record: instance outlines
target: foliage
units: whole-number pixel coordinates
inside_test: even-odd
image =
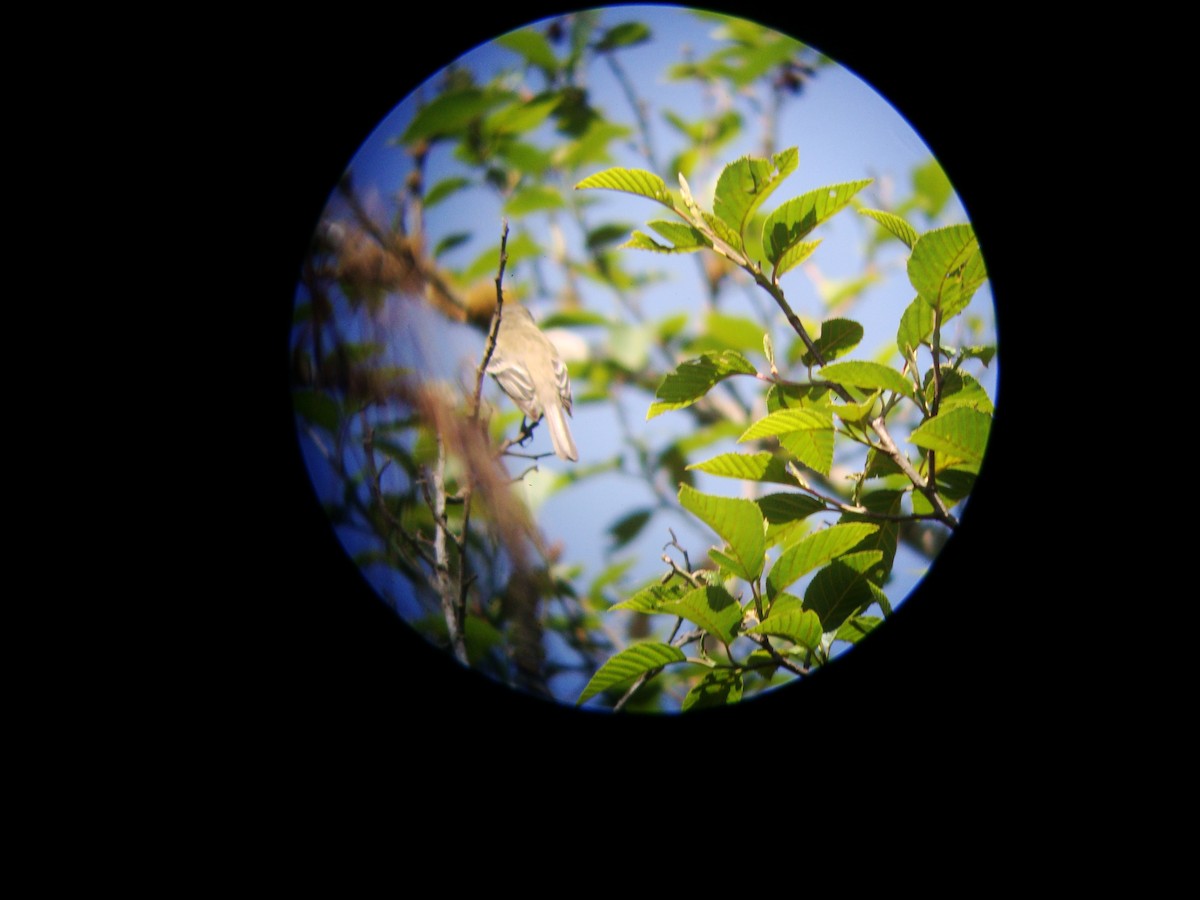
[[[393,133],[394,166],[407,166],[398,198],[384,201],[359,184],[370,173],[351,167],[325,213],[299,287],[292,345],[296,411],[314,480],[341,537],[384,598],[429,639],[500,681],[565,702],[629,710],[693,710],[733,703],[825,665],[893,614],[889,589],[899,548],[926,554],[925,531],[952,532],[986,450],[993,405],[981,377],[996,351],[972,301],[986,282],[986,268],[971,224],[941,221],[954,193],[932,159],[911,172],[912,195],[890,203],[877,180],[850,171],[834,183],[785,190],[804,175],[799,145],[772,149],[780,108],[798,99],[829,62],[798,42],[744,21],[713,17],[721,40],[712,54],[664,66],[674,84],[695,86],[704,115],[664,108],[652,123],[648,85],[630,80],[622,60],[651,46],[657,36],[642,20],[608,22],[588,11],[523,29],[497,41],[514,63],[484,80],[469,66],[451,67]],[[540,324],[566,335],[577,417],[601,420],[613,440],[572,468],[543,469],[536,449],[547,438],[502,402],[489,403],[482,374],[501,285],[505,302],[551,297],[555,309]],[[629,495],[623,511],[604,526],[609,546],[588,548],[599,560],[566,560],[536,512],[560,499],[582,509],[592,488]],[[864,352],[865,327],[853,313],[892,272],[909,290],[885,351]],[[861,234],[861,271],[834,285],[817,268],[835,219]],[[597,71],[607,72],[629,104],[623,114],[606,109],[588,86]],[[633,227],[603,199],[625,196],[658,216]],[[660,310],[652,299],[667,280],[685,283],[683,309]],[[797,315],[809,283],[821,299],[819,321]],[[750,138],[755,121],[766,152],[721,155]],[[687,536],[705,535],[706,559],[693,564]],[[673,153],[663,165],[655,148],[666,133]],[[457,366],[454,348],[465,348],[472,365]]]

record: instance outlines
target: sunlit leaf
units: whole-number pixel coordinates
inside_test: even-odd
[[[827,412],[804,408],[778,410],[751,425],[739,438],[741,442],[803,430],[832,430],[832,420]]]
[[[957,407],[925,421],[911,434],[910,439],[913,444],[927,449],[948,453],[954,457],[978,462],[982,460],[990,431],[992,417],[971,407]]]
[[[784,551],[772,567],[767,580],[769,596],[774,596],[808,573],[855,547],[864,538],[878,530],[877,526],[864,523],[834,525],[815,532]]]
[[[897,346],[902,354],[906,354],[926,342],[932,333],[934,321],[934,309],[918,295],[903,312],[897,335]]]
[[[792,147],[774,155],[771,160],[746,156],[726,165],[718,178],[714,194],[713,211],[731,230],[736,239],[734,246],[740,249],[745,228],[756,210],[798,165],[798,148]]]
[[[678,600],[664,604],[660,611],[677,615],[695,624],[727,644],[733,640],[742,617],[739,603],[722,587],[713,585],[692,590]]]
[[[888,366],[868,361],[846,361],[825,366],[820,371],[820,377],[826,381],[868,389],[883,389],[913,397],[915,392],[913,384],[900,372]]]
[[[763,634],[784,638],[810,649],[818,648],[822,635],[821,620],[817,613],[810,610],[793,610],[791,611],[773,612],[761,623],[746,630],[750,634]]]
[[[967,223],[932,230],[921,235],[916,242],[907,264],[909,279],[924,301],[942,313],[943,321],[965,308],[974,293],[986,278],[986,273],[972,227]]]
[[[535,129],[548,118],[562,101],[561,94],[549,94],[527,101],[518,101],[489,115],[484,122],[484,130],[495,135],[516,135]]]
[[[647,642],[631,646],[611,657],[592,677],[576,702],[578,706],[600,693],[649,672],[670,664],[686,661],[686,655],[679,649],[663,643]]]
[[[722,497],[702,493],[685,485],[680,488],[679,497],[681,505],[710,527],[728,544],[737,565],[733,572],[748,581],[757,578],[764,564],[765,544],[763,515],[757,505],[750,500]]]
[[[605,189],[629,193],[650,199],[673,209],[673,205],[664,181],[658,176],[645,170],[614,167],[595,173],[576,184],[575,189]]]
[[[994,406],[984,387],[969,373],[943,367],[942,372],[942,388],[939,409],[939,413],[945,413],[956,407],[970,407],[989,414],[994,411]],[[934,381],[932,368],[927,374],[925,390],[927,401],[931,403],[934,395]]]
[[[689,465],[687,468],[718,476],[754,481],[780,483],[795,486],[796,480],[787,473],[784,464],[771,453],[766,451],[752,454],[730,453],[722,454],[705,461]]]
[[[705,395],[711,388],[724,379],[738,374],[753,375],[757,370],[741,354],[734,351],[727,351],[720,353],[706,354],[696,359],[686,361],[664,377],[656,392],[656,402],[651,405],[647,415],[648,420],[668,411],[687,407]]]
[[[861,209],[857,212],[873,219],[890,233],[901,240],[910,250],[914,245],[918,237],[916,230],[901,217],[885,211],[870,209]]]
[[[655,583],[637,592],[627,599],[614,605],[612,610],[626,610],[643,613],[657,613],[663,605],[675,601],[693,589],[691,585],[681,578],[664,585],[659,583]]]
[[[822,187],[787,201],[767,216],[763,226],[762,239],[767,258],[777,269],[786,252],[797,245],[817,226],[827,220],[847,205],[856,193],[872,182],[868,179]]]

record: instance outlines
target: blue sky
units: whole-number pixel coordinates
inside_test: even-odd
[[[912,168],[930,159],[930,149],[891,105],[852,73],[838,66],[822,68],[800,97],[787,104],[777,129],[778,147],[799,146],[800,167],[775,193],[768,207],[818,186],[870,177],[877,179],[870,189],[905,195]],[[563,560],[585,562],[584,585],[599,572],[602,561],[596,549],[608,545],[606,530],[618,517],[650,500],[650,493],[636,478],[616,476],[587,480],[543,499],[557,472],[568,465],[551,458],[527,482],[531,501],[538,504],[542,529],[563,544]],[[701,116],[702,106],[695,87],[665,80],[665,65],[681,58],[685,46],[699,59],[711,53],[716,25],[673,7],[619,7],[604,11],[603,26],[638,20],[649,25],[656,41],[624,51],[619,58],[635,85],[652,100],[656,111],[670,108],[688,120]],[[647,397],[630,393],[622,401],[624,427],[609,405],[577,404],[572,424],[584,466],[623,451],[622,427],[633,429],[656,445],[689,425],[685,417],[667,415],[645,422]],[[820,320],[823,309],[815,278],[849,278],[861,272],[863,221],[846,210],[816,233],[824,240],[810,267],[785,276],[783,285],[795,310],[803,317]],[[398,357],[430,367],[449,379],[477,362],[482,339],[472,330],[453,328],[414,312],[411,304],[400,308],[391,331]],[[404,151],[389,143],[405,129],[417,106],[410,96],[381,123],[351,162],[357,187],[383,210],[402,185],[410,164]],[[486,189],[463,191],[431,210],[427,222],[432,240],[460,231],[474,231],[474,239],[446,255],[442,263],[452,268],[464,265],[500,239],[501,201]],[[863,324],[866,334],[856,356],[871,358],[894,342],[896,322],[914,294],[902,270],[903,249],[898,244],[880,260],[889,274],[846,314]],[[643,300],[649,318],[698,308],[695,259],[627,251],[629,267],[668,273],[669,281],[645,293]],[[716,539],[692,519],[656,518],[626,555],[636,561],[629,574],[631,587],[660,573],[659,552],[672,526],[696,561]],[[589,69],[589,94],[611,119],[632,123],[632,112],[607,67],[597,64]],[[638,228],[664,211],[648,201],[623,195],[605,193],[597,216],[627,222]],[[468,53],[461,60],[485,82],[500,68],[515,64],[516,54],[487,44]],[[894,604],[902,600],[919,578],[925,560],[901,549],[887,593]],[[462,172],[446,149],[435,149],[430,159],[427,182]],[[657,113],[651,120],[659,160],[670,156],[675,135]],[[724,160],[758,150],[758,131],[750,123],[743,138],[720,152]],[[618,311],[610,296],[599,290],[584,295],[585,305],[616,316]],[[699,489],[732,496],[741,486],[729,479],[700,479]],[[748,311],[754,302],[734,292],[723,299],[723,312]],[[532,285],[532,272],[516,266],[508,272],[508,285]],[[990,294],[985,285],[971,309],[990,321]],[[630,152],[613,163],[645,168],[646,162]],[[975,370],[994,397],[994,369]],[[506,402],[489,380],[487,394],[504,410]],[[529,303],[538,317],[551,312],[551,303]],[[541,428],[532,449],[548,449],[548,437]],[[957,206],[942,221],[966,221],[965,213]],[[599,329],[579,331],[586,341],[604,340]],[[564,685],[563,696],[572,699],[579,686]],[[701,459],[730,448],[719,445],[706,450]],[[709,183],[693,183],[692,188],[702,196]],[[308,451],[309,464],[319,473],[320,462]],[[920,231],[927,223],[912,221]]]

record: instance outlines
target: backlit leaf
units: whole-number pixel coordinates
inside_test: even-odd
[[[844,555],[816,573],[805,593],[803,606],[820,616],[822,632],[835,631],[850,617],[859,613],[877,600],[881,592],[872,579],[877,576],[882,554],[878,550]]]
[[[647,415],[648,420],[668,411],[689,406],[705,395],[711,388],[724,379],[738,374],[753,375],[757,371],[744,356],[734,351],[726,351],[719,353],[705,354],[698,358],[686,361],[664,377],[656,392],[656,402],[651,405]]]
[[[684,662],[687,656],[679,649],[664,643],[646,642],[631,646],[611,657],[592,677],[576,702],[578,706],[599,693],[627,682],[643,674],[673,663]]]
[[[752,580],[758,577],[763,567],[765,550],[764,521],[761,511],[753,501],[739,498],[730,498],[705,494],[685,485],[680,488],[679,499],[682,506],[706,524],[728,544],[730,552],[737,565],[733,570],[735,574],[746,580]]]
[[[983,459],[992,420],[990,416],[971,407],[957,407],[925,421],[911,434],[910,439],[913,444],[928,449],[947,453],[954,457],[978,462]]]
[[[866,537],[877,531],[877,526],[864,523],[836,524],[815,532],[784,551],[772,567],[768,577],[768,595],[774,596],[792,584],[801,577],[851,549]]]

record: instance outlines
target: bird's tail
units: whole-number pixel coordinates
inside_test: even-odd
[[[561,459],[574,462],[578,460],[578,453],[566,420],[565,410],[559,403],[550,403],[544,411],[555,453]]]

